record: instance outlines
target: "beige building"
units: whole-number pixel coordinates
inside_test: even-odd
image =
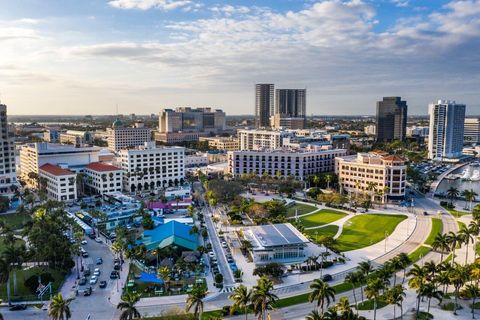
[[[306,119],[305,117],[289,117],[282,114],[276,114],[270,118],[271,125],[272,127],[276,129],[305,129]]]
[[[80,146],[88,144],[92,144],[94,139],[93,134],[87,131],[68,130],[65,132],[61,132],[59,135],[59,139],[60,143],[65,144],[69,144],[73,145]]]
[[[286,131],[260,130],[257,129],[251,130],[244,129],[246,130],[238,130],[237,133],[239,140],[240,150],[249,150],[272,149],[280,149],[283,145],[283,138],[287,137],[294,136],[293,132]]]
[[[406,177],[406,167],[404,159],[396,155],[390,155],[380,152],[371,152],[369,153],[359,153],[353,156],[337,157],[335,160],[335,171],[338,176],[339,182],[343,190],[349,193],[354,193],[371,192],[375,199],[383,202],[385,200],[381,193],[387,191],[385,194],[388,198],[399,199],[405,197]],[[373,183],[375,186],[375,190],[368,190]]]
[[[151,130],[143,125],[145,124],[141,122],[134,123],[136,124],[132,127],[125,127],[120,119],[118,119],[113,122],[112,128],[107,128],[107,136],[108,148],[113,151],[117,151],[123,149],[132,148],[144,145],[144,143],[151,141]]]
[[[239,139],[235,137],[201,137],[200,136],[199,141],[208,142],[209,149],[210,148],[219,150],[232,151],[239,150],[240,146]]]

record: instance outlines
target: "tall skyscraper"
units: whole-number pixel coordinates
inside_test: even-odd
[[[265,128],[270,127],[270,117],[274,115],[274,84],[255,84],[255,126],[258,128],[264,127]]]
[[[382,101],[378,101],[376,107],[376,142],[390,142],[394,140],[404,140],[406,136],[407,112],[408,107],[406,101],[402,101],[400,97],[384,97]]]
[[[17,185],[17,181],[15,163],[14,145],[13,134],[9,132],[8,128],[7,113],[7,106],[4,104],[0,104],[0,127],[1,131],[0,138],[0,142],[3,147],[3,150],[0,154],[0,194],[5,195],[13,194],[14,189]]]
[[[433,103],[429,105],[430,124],[428,146],[428,155],[429,159],[440,160],[444,158],[455,158],[462,155],[464,136],[464,130],[465,112],[466,106],[463,104],[456,104],[455,101],[449,101],[439,100],[437,104]]]
[[[306,117],[306,89],[276,89],[275,92],[276,93],[275,100],[275,114],[280,114],[285,117]]]

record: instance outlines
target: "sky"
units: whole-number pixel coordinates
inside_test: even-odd
[[[222,108],[227,114],[254,114],[254,83],[274,83],[276,88],[307,88],[307,113],[318,115],[374,114],[375,102],[385,96],[400,96],[408,102],[410,114],[426,114],[428,103],[444,98],[465,103],[469,114],[480,114],[480,0],[259,0],[255,1],[157,0],[0,0],[0,100],[7,105],[9,114],[113,114],[117,112],[142,114],[157,113],[163,108],[182,106]]]

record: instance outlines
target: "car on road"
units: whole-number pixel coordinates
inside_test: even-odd
[[[84,296],[90,296],[92,292],[92,287],[89,287],[85,289],[83,293]]]
[[[322,280],[327,282],[332,280],[334,278],[329,274],[325,274],[324,276],[323,274]]]
[[[224,240],[222,243],[222,247],[225,248],[229,247],[228,246],[226,242]]]
[[[88,258],[89,256],[88,252],[83,252],[82,255],[83,258]]]
[[[110,275],[110,279],[117,279],[119,275],[118,271],[114,270],[113,270]]]
[[[87,279],[84,275],[83,277],[81,277],[78,284],[81,285],[81,286],[86,284],[87,283]]]
[[[93,285],[97,283],[98,279],[97,275],[96,277],[94,274],[91,278],[89,283]]]
[[[84,270],[83,275],[85,277],[91,276],[90,275],[91,273],[90,268],[89,270],[88,268]]]
[[[16,305],[12,305],[9,309],[11,311],[19,311],[24,310],[28,307],[27,306],[26,304],[14,304]]]
[[[103,264],[103,259],[101,257],[97,257],[96,262],[97,265],[99,265]]]
[[[81,241],[82,246],[83,245],[86,245],[87,243],[87,239],[86,241],[85,239]]]
[[[121,268],[120,263],[116,262],[114,265],[114,270],[120,270],[120,266]]]
[[[102,242],[101,238],[97,237],[96,239],[95,237],[95,241],[98,243],[101,243]]]
[[[428,212],[424,211],[423,214],[424,216],[428,215]]]
[[[106,288],[107,284],[108,283],[104,280],[102,281],[100,281],[99,286],[99,288]]]
[[[208,254],[208,255],[210,258],[214,258],[216,256],[214,252],[212,251],[211,250]]]
[[[100,274],[100,269],[99,268],[95,268],[93,274],[95,276],[99,276]]]

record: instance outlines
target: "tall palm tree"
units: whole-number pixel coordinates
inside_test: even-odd
[[[312,310],[306,317],[305,319],[308,320],[324,320],[324,317],[317,311],[319,310]]]
[[[385,288],[383,280],[377,277],[373,277],[368,280],[365,290],[366,297],[371,300],[373,300],[374,306],[374,315],[373,319],[376,320],[377,303],[380,296],[380,291],[384,289]]]
[[[458,233],[461,239],[461,242],[466,245],[465,264],[466,266],[468,259],[468,254],[469,244],[474,242],[475,239],[475,235],[474,230],[473,230],[468,227],[462,227],[462,228]]]
[[[232,311],[243,308],[245,313],[245,319],[249,318],[248,317],[248,308],[251,302],[251,298],[252,292],[248,290],[247,286],[241,285],[239,287],[235,288],[235,289],[229,297],[229,299],[234,301],[233,305],[232,306]]]
[[[362,272],[365,276],[368,276],[374,269],[371,261],[369,260],[365,261],[363,261],[359,263],[358,264],[357,269]]]
[[[324,178],[326,183],[327,183],[327,189],[330,189],[330,184],[333,180],[333,176],[330,174],[326,174]]]
[[[310,294],[308,299],[310,303],[317,301],[317,308],[318,306],[321,310],[322,315],[324,311],[325,301],[328,308],[332,301],[335,301],[335,289],[331,287],[326,283],[320,279],[315,279],[311,284],[309,288],[313,290]]]
[[[480,287],[479,289],[478,285],[472,284],[467,284],[463,290],[462,291],[462,295],[465,297],[472,299],[471,310],[472,315],[472,319],[475,319],[475,313],[474,308],[475,310],[475,304],[476,298],[480,296]]]
[[[450,202],[453,206],[453,200],[458,197],[460,193],[459,190],[455,187],[451,186],[447,191],[447,195],[450,199]]]
[[[399,306],[401,310],[401,317],[403,320],[403,303],[405,296],[406,298],[405,288],[401,285],[395,285],[395,286],[386,292],[386,301],[388,304],[392,304],[394,308],[394,315],[393,319],[396,319],[396,306]]]
[[[7,290],[7,299],[8,305],[11,305],[10,288],[10,278],[11,266],[9,261],[3,257],[0,257],[0,283],[5,284],[6,284]]]
[[[358,305],[356,296],[355,292],[355,288],[359,281],[358,273],[356,272],[351,272],[347,274],[345,278],[345,282],[350,283],[352,287],[352,291],[354,299],[355,305],[357,311],[358,313]]]
[[[463,239],[461,235],[458,234],[451,231],[447,234],[448,243],[449,242],[452,253],[452,262],[454,265],[455,261],[455,250],[457,246],[461,243]]]
[[[398,259],[400,265],[403,270],[403,275],[402,284],[404,284],[406,277],[406,270],[407,268],[411,263],[412,262],[410,258],[406,253],[402,252],[396,256]]]
[[[273,309],[273,306],[278,299],[277,295],[276,295],[271,292],[273,289],[273,283],[268,278],[262,277],[257,281],[257,285],[253,288],[251,300],[252,302],[254,311],[256,316],[260,319],[265,320],[267,311]]]
[[[442,291],[437,290],[436,286],[431,282],[425,284],[422,295],[424,296],[428,299],[427,312],[428,314],[430,310],[431,299],[434,298],[441,302],[443,295]]]
[[[135,304],[139,301],[140,297],[138,294],[134,293],[126,293],[126,294],[122,296],[122,298],[123,302],[121,302],[117,305],[117,309],[122,310],[122,312],[120,316],[120,320],[128,320],[137,319],[141,318],[141,315],[137,309],[136,310]]]
[[[417,297],[416,315],[418,319],[418,317],[420,305],[420,302],[423,292],[426,281],[426,276],[427,274],[426,269],[416,264],[414,264],[412,268],[406,275],[411,276],[411,277],[408,283],[411,288],[416,289]]]
[[[67,299],[66,298],[66,301],[60,293],[53,297],[49,306],[48,315],[50,316],[52,320],[66,320],[70,319],[72,315],[71,312],[69,305],[73,298]]]
[[[460,290],[468,279],[469,277],[468,269],[467,267],[456,264],[455,264],[452,269],[451,268],[448,274],[449,274],[450,283],[454,286],[455,292],[455,301],[453,313],[455,315],[457,315],[456,310],[457,312],[458,302],[458,298]]]
[[[449,252],[450,248],[449,239],[447,234],[439,234],[441,233],[437,234],[432,244],[432,249],[441,253],[441,261],[439,262],[443,262],[443,256],[445,252]]]
[[[192,290],[189,294],[186,301],[186,311],[189,312],[193,307],[194,311],[194,320],[201,319],[202,315],[204,306],[203,300],[206,296],[207,291],[206,290],[204,286],[196,285],[195,285]]]
[[[372,203],[373,201],[374,203],[374,197],[376,190],[377,184],[374,182],[370,181],[368,182],[367,183],[367,191],[369,191]]]

